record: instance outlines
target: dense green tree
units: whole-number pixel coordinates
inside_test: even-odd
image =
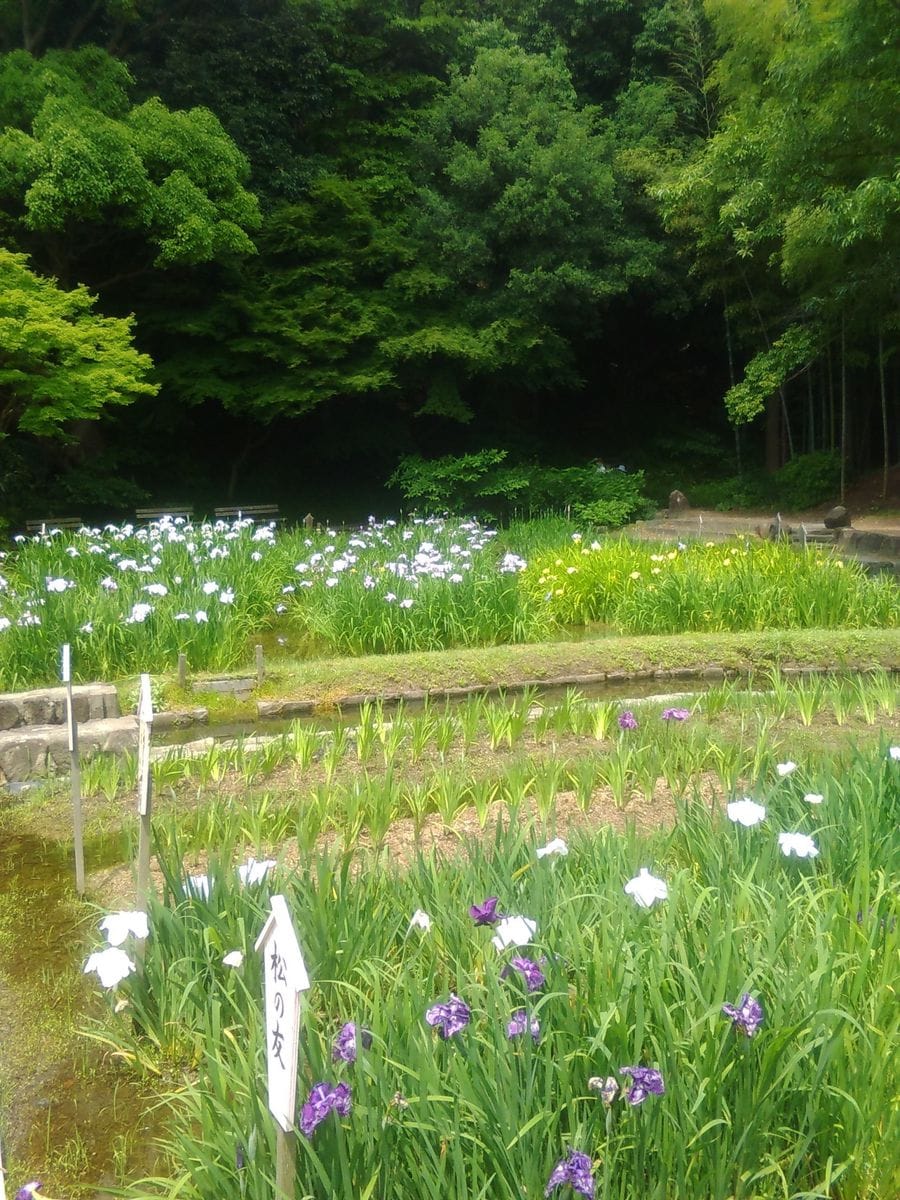
[[[156,98],[132,107],[128,97],[130,78],[124,65],[93,46],[74,51],[50,51],[40,60],[21,50],[0,57],[0,202],[6,235],[31,253],[36,267],[48,269],[66,284],[85,281],[102,290],[116,276],[134,277],[152,268],[197,264],[254,251],[247,231],[259,222],[256,201],[243,185],[248,165],[210,111],[171,112]]]
[[[413,306],[416,322],[385,343],[385,353],[425,399],[424,410],[463,416],[469,412],[464,386],[469,379],[492,378],[527,392],[562,384],[577,387],[572,338],[597,335],[602,308],[652,271],[652,248],[635,236],[623,218],[622,197],[614,168],[614,138],[597,111],[580,105],[562,54],[529,54],[494,26],[475,35],[471,67],[454,69],[448,86],[424,115],[414,141],[423,179],[417,190],[409,232],[419,248],[415,262],[392,280]]]
[[[67,292],[29,269],[25,256],[0,249],[0,439],[16,429],[43,437],[63,437],[73,421],[98,418],[109,406],[127,404],[140,395],[153,395],[158,388],[146,379],[151,366],[148,356],[137,353],[132,343],[130,320],[100,316],[92,311],[96,300],[82,286]]]
[[[898,177],[897,81],[900,57],[895,37],[895,6],[887,0],[808,0],[800,4],[771,0],[750,10],[735,0],[707,0],[722,46],[713,76],[725,105],[720,127],[665,191],[672,221],[692,220],[700,252],[730,260],[746,281],[751,273],[762,276],[771,301],[756,292],[752,305],[763,336],[758,356],[726,397],[736,420],[748,421],[767,407],[790,379],[811,365],[832,340],[863,342],[878,328],[896,329],[900,251],[900,181]]]
[[[613,164],[615,138],[596,111],[579,106],[563,57],[527,53],[496,26],[475,35],[468,68],[457,68],[404,136],[396,137],[391,158],[385,148],[361,158],[353,177],[324,173],[308,188],[304,203],[273,210],[260,241],[261,255],[239,293],[225,295],[194,328],[199,345],[217,343],[214,378],[176,366],[182,380],[264,419],[305,410],[337,396],[390,393],[419,411],[467,421],[473,415],[473,381],[495,380],[532,393],[547,385],[578,386],[572,339],[596,333],[600,314],[611,298],[653,273],[655,256],[653,242],[629,229]]]

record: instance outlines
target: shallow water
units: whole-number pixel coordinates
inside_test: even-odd
[[[616,701],[626,705],[630,701],[689,699],[721,684],[722,680],[699,680],[695,678],[669,680],[647,679],[530,688],[536,704],[553,705],[563,701],[568,691],[575,691],[588,701]],[[321,729],[355,725],[359,719],[359,707],[349,706],[338,712],[274,719],[231,721],[175,728],[154,734],[153,745],[179,745],[205,738],[226,739],[273,736],[286,733],[296,724],[311,725]],[[408,714],[420,713],[425,706],[425,700],[385,700],[382,707],[387,715],[401,707]],[[429,701],[433,707],[443,708],[445,702],[450,711],[466,704],[470,697],[442,699],[438,697]],[[511,686],[504,690],[506,696],[511,702],[523,693],[522,687]],[[737,690],[746,690],[750,685],[747,678],[730,681]],[[501,701],[503,694],[499,689],[485,695],[493,701]]]
[[[104,1011],[104,1001],[91,981],[82,976],[81,967],[97,914],[74,896],[72,855],[69,847],[14,830],[8,820],[0,825],[0,1128],[10,1193],[34,1177],[43,1179],[49,1193],[101,1197],[127,1173],[143,1173],[154,1166],[152,1140],[156,1128],[133,1077],[116,1065],[102,1047],[76,1033]],[[88,871],[121,859],[117,845],[98,841],[85,847]]]

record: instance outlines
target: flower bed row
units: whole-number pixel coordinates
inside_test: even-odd
[[[608,833],[536,847],[530,827],[501,829],[456,864],[422,860],[404,874],[356,868],[351,857],[316,859],[288,878],[268,864],[248,863],[242,874],[213,865],[201,884],[168,865],[165,902],[151,904],[142,971],[127,974],[116,992],[121,1021],[112,1037],[133,1062],[185,1071],[173,1102],[171,1177],[141,1182],[134,1195],[265,1197],[272,1193],[273,1131],[263,1097],[265,1053],[258,959],[251,949],[276,883],[288,898],[313,983],[303,1017],[299,1178],[305,1197],[433,1200],[444,1195],[520,1200],[564,1192],[621,1200],[639,1194],[663,1200],[843,1196],[871,1200],[889,1194],[896,1121],[890,1048],[897,1031],[896,911],[887,875],[896,854],[900,783],[897,759],[886,747],[879,757],[859,756],[841,776],[806,777],[815,790],[797,794],[790,761],[768,793],[733,799],[726,815],[689,802],[675,830],[644,841]]]

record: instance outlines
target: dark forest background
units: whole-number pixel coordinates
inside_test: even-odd
[[[192,501],[198,508],[276,500],[288,514],[356,518],[398,506],[401,494],[384,486],[400,464],[496,449],[520,471],[602,462],[646,471],[646,488],[659,501],[676,485],[721,505],[766,500],[766,480],[787,465],[825,491],[900,456],[898,366],[898,43],[894,0],[6,0],[0,7],[0,512],[11,521],[44,513],[123,514],[142,502]]]

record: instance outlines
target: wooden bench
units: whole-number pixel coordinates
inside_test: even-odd
[[[223,506],[214,508],[214,515],[217,520],[232,520],[251,519],[255,522],[266,523],[272,521],[279,524],[281,520],[279,505],[275,504],[259,504],[243,506]]]
[[[26,533],[45,533],[51,529],[57,528],[63,530],[76,530],[83,527],[84,523],[81,517],[74,516],[64,517],[53,516],[39,519],[26,519],[25,524]]]
[[[181,518],[187,521],[193,520],[193,505],[172,504],[163,506],[139,508],[134,511],[137,524],[144,524],[161,520],[166,517]]]

